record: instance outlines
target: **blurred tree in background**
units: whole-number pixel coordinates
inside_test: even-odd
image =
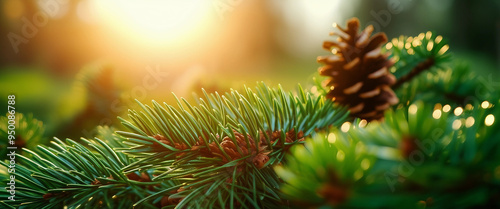
[[[500,39],[499,1],[474,2],[457,0],[394,0],[312,1],[300,0],[288,2],[257,0],[252,1],[212,0],[162,1],[144,0],[139,3],[116,0],[48,0],[30,1],[4,0],[1,5],[0,73],[0,95],[15,95],[15,113],[0,111],[1,154],[5,157],[8,138],[15,138],[16,146],[25,148],[16,155],[16,201],[3,201],[11,195],[8,190],[0,190],[1,207],[42,208],[279,208],[283,207],[354,208],[498,208],[500,178],[499,85],[493,78],[499,75]],[[6,184],[10,178],[6,168],[12,165],[13,160],[0,162],[2,182]],[[330,28],[333,21],[342,24],[353,15],[361,18],[362,26],[354,17],[346,26]],[[14,135],[8,125],[14,116],[18,125]],[[14,99],[1,97],[1,107]],[[333,29],[336,40],[326,35]]]
[[[292,88],[298,79],[311,76],[311,70],[319,66],[313,59],[321,52],[320,46],[330,28],[331,22],[342,22],[351,16],[358,16],[363,23],[374,25],[376,29],[387,33],[390,39],[400,35],[416,35],[422,31],[431,30],[448,37],[458,60],[467,60],[479,74],[490,76],[499,75],[500,37],[499,2],[494,0],[478,1],[452,0],[440,1],[382,0],[372,1],[356,0],[347,2],[325,0],[310,2],[304,0],[288,2],[258,0],[254,1],[187,1],[181,4],[146,1],[139,6],[112,0],[66,0],[26,1],[4,0],[1,5],[0,31],[3,37],[0,41],[0,61],[2,93],[15,92],[19,93],[19,103],[24,111],[43,121],[47,126],[47,134],[61,137],[78,136],[83,132],[91,134],[96,132],[90,130],[96,125],[111,125],[115,119],[112,115],[126,115],[126,106],[135,100],[145,101],[156,98],[165,98],[166,92],[174,91],[179,96],[190,97],[191,92],[199,92],[201,86],[211,91],[222,91],[242,84],[263,80],[270,84],[281,84],[286,88]],[[113,69],[105,76],[107,85],[114,82],[115,87],[104,87],[100,91],[77,84],[89,63],[103,63]],[[150,80],[152,70],[161,75],[158,80]]]

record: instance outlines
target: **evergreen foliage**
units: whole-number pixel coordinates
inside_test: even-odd
[[[116,132],[127,139],[126,143],[131,147],[121,150],[140,160],[124,168],[124,173],[145,169],[155,169],[153,181],[176,180],[179,186],[165,189],[147,198],[169,195],[168,192],[177,192],[174,197],[182,197],[177,207],[201,207],[205,206],[224,207],[265,207],[263,208],[276,207],[284,202],[279,195],[280,180],[271,167],[281,162],[289,147],[297,143],[302,143],[304,136],[309,136],[319,129],[324,129],[332,125],[338,125],[344,121],[348,112],[333,105],[333,103],[305,92],[299,86],[299,95],[295,96],[289,92],[285,92],[281,88],[273,89],[261,83],[255,89],[245,88],[243,93],[234,90],[223,96],[205,93],[204,98],[199,98],[197,106],[192,106],[185,99],[178,100],[178,108],[167,104],[161,105],[153,101],[153,107],[141,104],[143,112],[130,111],[130,121],[121,119],[123,124],[132,132]],[[262,158],[265,162],[259,162]]]
[[[16,144],[9,144],[9,132],[8,125],[9,117],[8,119],[9,114],[0,117],[0,155],[0,159],[4,160],[8,151],[7,146],[16,147],[20,150],[25,147],[31,149],[35,148],[37,144],[44,144],[49,140],[44,136],[45,128],[42,122],[36,119],[30,114],[25,115],[21,113],[16,113],[14,121],[15,127],[14,133],[15,139],[11,140]]]
[[[333,128],[329,135],[319,135],[306,143],[305,147],[296,147],[287,159],[287,164],[276,168],[277,172],[287,182],[282,189],[289,199],[298,201],[302,206],[332,206],[336,208],[398,208],[402,205],[412,208],[465,208],[474,207],[495,208],[500,206],[495,198],[499,195],[500,177],[498,170],[500,164],[498,151],[500,148],[498,123],[491,123],[491,118],[500,115],[500,110],[494,106],[471,105],[457,116],[453,111],[431,106],[418,101],[407,108],[401,108],[387,113],[383,122],[364,123],[358,120],[348,126],[348,131]]]
[[[150,176],[147,172],[142,174],[137,173],[125,175],[120,169],[135,161],[122,153],[115,152],[107,143],[97,138],[93,140],[82,139],[82,144],[69,139],[64,141],[54,138],[50,146],[39,145],[34,151],[25,149],[28,154],[16,155],[18,164],[15,168],[16,186],[15,201],[4,201],[0,203],[6,207],[15,208],[127,208],[150,193],[149,189],[156,187],[158,183],[147,181]],[[1,197],[6,200],[9,194],[2,192]],[[143,208],[157,208],[150,204],[145,204]],[[116,140],[116,137],[108,137],[106,141]],[[3,179],[9,179],[7,174],[3,173]],[[1,162],[2,166],[8,167],[7,163]],[[161,183],[166,185],[169,183]]]
[[[310,92],[299,86],[296,93],[258,83],[255,88],[244,87],[241,92],[233,90],[224,94],[205,92],[192,104],[185,99],[175,97],[176,105],[152,101],[151,105],[140,103],[142,110],[129,110],[128,118],[118,118],[125,128],[98,127],[98,137],[79,141],[54,139],[49,146],[42,145],[24,150],[24,154],[17,154],[15,201],[1,201],[0,206],[8,208],[285,208],[484,208],[500,207],[495,199],[500,195],[500,143],[500,123],[494,121],[500,118],[499,89],[490,88],[465,65],[450,64],[451,57],[447,52],[448,46],[443,38],[429,32],[415,37],[400,37],[384,46],[395,63],[391,70],[397,79],[394,89],[401,103],[385,111],[382,121],[369,121],[349,115],[348,108],[326,98],[329,88],[320,85],[320,79],[314,81],[317,85]],[[35,139],[41,135],[41,124],[34,119],[26,119],[26,132]],[[5,172],[8,162],[4,161],[0,175],[4,185],[8,182],[9,174]],[[10,194],[5,190],[0,190],[0,197],[5,200]],[[108,78],[107,73],[97,73],[98,77]],[[94,79],[102,87],[101,79]]]

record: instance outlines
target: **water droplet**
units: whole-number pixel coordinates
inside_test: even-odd
[[[431,39],[432,35],[432,32],[430,31],[429,30],[426,34],[426,39]]]
[[[342,124],[341,129],[343,132],[348,132],[350,128],[351,124],[350,122],[346,122]]]
[[[427,45],[427,50],[430,51],[433,49],[434,42],[433,44],[433,42],[429,42]]]
[[[425,38],[425,34],[424,33],[420,33],[418,36],[419,39],[422,40]]]
[[[443,111],[445,112],[449,112],[451,110],[451,106],[449,104],[445,104],[447,105],[443,106]]]
[[[437,36],[435,39],[435,43],[437,44],[441,42],[443,38],[441,35]]]
[[[415,104],[411,104],[413,105],[410,105],[409,110],[408,110],[410,114],[416,114],[418,108],[417,107]]]
[[[362,119],[359,124],[359,126],[363,128],[364,127],[367,125],[367,120],[363,119]]]
[[[353,177],[354,175],[354,180],[358,180],[363,177],[363,171],[358,169],[354,174]]]
[[[344,160],[345,156],[344,152],[341,150],[338,151],[336,156],[339,162],[342,162]]]
[[[417,38],[413,40],[412,45],[415,47],[419,46],[421,43],[420,39],[417,39]]]
[[[475,121],[475,119],[471,116],[467,118],[465,124],[466,127],[468,128],[474,125]]]
[[[484,101],[481,103],[481,107],[484,109],[489,108],[490,107],[490,103],[488,101]]]
[[[336,137],[334,133],[330,133],[328,136],[328,142],[333,144],[334,142],[335,144],[336,138]]]
[[[363,159],[361,162],[361,167],[363,170],[367,170],[370,166],[370,161],[367,159]]]
[[[485,124],[486,126],[490,126],[494,123],[495,119],[496,118],[492,115],[494,114],[489,114],[485,119]]]
[[[433,118],[438,119],[441,117],[442,113],[440,109],[436,109],[435,111],[434,109],[433,115],[432,113]]]
[[[404,45],[404,42],[403,41],[399,41],[398,44],[398,48],[403,49]]]
[[[462,125],[462,123],[460,119],[456,119],[455,121],[454,119],[454,123],[453,121],[452,127],[454,130],[458,130]]]
[[[311,89],[311,93],[316,94],[318,93],[317,87],[315,86],[314,85]]]
[[[441,55],[445,53],[449,48],[449,46],[448,45],[444,45],[438,52],[439,55]]]
[[[407,49],[410,49],[411,45],[411,42],[407,42],[405,45],[406,50]]]
[[[396,38],[393,38],[391,41],[395,47],[397,45],[398,41]]]
[[[463,108],[462,107],[458,107],[454,110],[454,114],[457,116],[461,115],[463,112]]]
[[[386,44],[386,49],[390,50],[393,46],[394,45],[390,42]]]

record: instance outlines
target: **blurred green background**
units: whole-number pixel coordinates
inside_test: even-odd
[[[354,16],[358,17],[364,26],[373,24],[377,32],[383,31],[391,38],[407,35],[411,36],[431,30],[449,40],[450,50],[460,61],[468,62],[473,69],[483,76],[492,77],[500,75],[500,0],[471,1],[467,0],[356,0],[346,1],[336,0],[296,1],[262,0],[206,0],[164,1],[144,0],[139,2],[112,0],[2,0],[1,5],[0,38],[0,103],[3,108],[0,112],[5,115],[8,94],[16,94],[16,112],[28,114],[43,122],[45,127],[45,137],[76,138],[93,136],[97,125],[116,125],[116,115],[125,116],[128,108],[136,108],[134,98],[147,103],[153,99],[160,102],[173,102],[172,91],[178,96],[191,98],[191,92],[199,92],[202,87],[210,91],[224,91],[230,88],[239,89],[243,84],[254,85],[256,81],[264,81],[270,85],[282,84],[287,89],[294,89],[297,83],[308,84],[319,66],[316,62],[316,56],[329,53],[321,48],[323,40],[332,39],[327,33],[334,30],[331,25],[336,22],[343,26],[347,19]]]

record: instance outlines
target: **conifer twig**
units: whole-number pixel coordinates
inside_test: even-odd
[[[416,66],[407,74],[398,79],[394,85],[392,87],[393,89],[397,89],[398,88],[403,84],[411,80],[416,76],[425,71],[429,69],[435,65],[435,61],[433,57],[430,57],[428,58],[422,62],[421,62]]]

